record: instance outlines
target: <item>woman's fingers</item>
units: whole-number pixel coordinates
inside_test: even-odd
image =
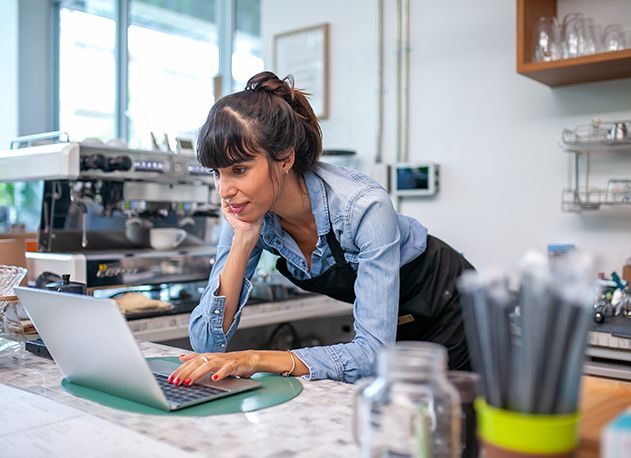
[[[251,376],[255,369],[252,365],[252,359],[248,352],[233,352],[231,353],[210,353],[186,355],[181,357],[183,364],[174,371],[170,376],[168,381],[177,385],[190,385],[209,373],[215,372],[211,379],[215,381],[221,380],[231,375],[238,376]]]
[[[223,354],[211,360],[210,358],[207,362],[202,362],[193,369],[191,365],[192,371],[186,377],[185,385],[190,385],[212,372],[214,372],[211,378],[212,381],[218,381],[230,375],[236,375],[237,365],[234,360],[227,359]]]
[[[179,385],[183,383],[191,372],[200,365],[201,362],[203,362],[200,357],[194,359],[190,359],[184,363],[171,373],[167,381],[174,384]]]
[[[176,379],[180,379],[182,374],[186,369],[188,363],[200,357],[200,355],[196,353],[192,353],[190,354],[183,354],[179,356],[179,360],[184,363],[171,373],[168,379],[168,383],[174,383]]]
[[[207,363],[203,363],[198,366],[188,375],[187,379],[191,380],[185,385],[191,385],[200,379],[212,372],[214,367],[210,361]]]
[[[226,217],[230,217],[234,215],[233,214],[232,210],[228,204],[227,201],[222,199],[222,212]]]
[[[211,377],[213,381],[218,381],[223,379],[230,375],[237,375],[234,370],[234,363],[231,361],[225,364],[214,373],[212,377]]]
[[[172,372],[167,380],[167,382],[175,384],[177,384],[180,380],[181,375],[185,369],[185,366],[190,363],[184,363]]]

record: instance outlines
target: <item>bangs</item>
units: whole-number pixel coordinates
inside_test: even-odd
[[[247,122],[234,111],[227,107],[219,107],[215,110],[216,105],[211,111],[205,124],[200,131],[197,150],[197,158],[202,166],[215,169],[228,167],[236,163],[251,161],[258,152],[258,140],[251,125],[252,121]]]

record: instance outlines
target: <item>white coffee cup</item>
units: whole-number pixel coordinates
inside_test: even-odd
[[[160,250],[165,250],[174,248],[181,244],[188,234],[185,230],[176,228],[152,228],[150,231],[150,244],[153,249]]]

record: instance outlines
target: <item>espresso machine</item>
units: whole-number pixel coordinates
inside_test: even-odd
[[[42,136],[23,137],[13,141],[9,150],[0,152],[0,181],[24,181],[43,180],[40,226],[38,232],[38,252],[26,252],[29,284],[38,286],[63,274],[70,274],[72,279],[86,284],[88,293],[100,297],[114,297],[128,291],[139,292],[175,305],[169,313],[180,313],[191,309],[196,304],[208,278],[215,257],[220,225],[220,200],[215,190],[211,171],[199,164],[194,154],[139,150],[91,142],[61,141],[57,132],[57,141],[34,146],[34,139],[41,143]],[[152,243],[152,232],[169,227],[178,234],[178,240],[166,248]]]

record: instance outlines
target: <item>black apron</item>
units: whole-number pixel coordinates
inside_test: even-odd
[[[449,359],[449,370],[471,370],[459,301],[459,295],[456,288],[457,279],[463,271],[473,268],[463,257],[447,244],[436,238],[428,235],[426,250],[416,258],[400,268],[400,285],[399,316],[396,341],[410,340],[435,342],[447,347]],[[323,294],[344,302],[351,303],[355,301],[354,285],[357,275],[350,263],[345,260],[343,251],[333,232],[333,226],[325,236],[336,263],[320,275],[302,280],[293,277],[288,270],[286,261],[282,256],[278,260],[276,266],[279,272],[300,288],[307,291]]]

